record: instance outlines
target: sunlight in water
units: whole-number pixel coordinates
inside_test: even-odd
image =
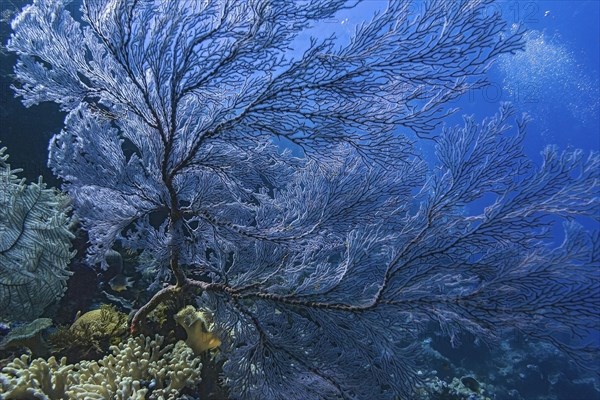
[[[579,62],[574,54],[557,38],[549,38],[541,31],[531,30],[525,36],[525,50],[514,55],[503,55],[499,60],[498,65],[504,77],[503,86],[513,101],[536,113],[540,116],[558,112],[570,115],[577,123],[585,126],[595,121],[599,110],[599,100],[598,79]]]

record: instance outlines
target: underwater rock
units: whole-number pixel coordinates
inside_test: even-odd
[[[462,384],[467,388],[472,391],[476,393],[480,392],[480,385],[478,381],[474,378],[470,376],[465,376],[460,379]]]
[[[133,309],[133,301],[124,298],[120,296],[117,296],[107,292],[108,291],[102,291],[101,293],[106,299],[107,300],[112,303],[115,304],[122,309],[131,310]]]

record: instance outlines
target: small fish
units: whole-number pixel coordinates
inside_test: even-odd
[[[128,289],[133,286],[134,280],[131,278],[127,277],[120,273],[116,275],[115,275],[108,283],[112,290],[116,292],[120,292],[124,291]]]
[[[111,249],[106,252],[105,256],[105,260],[108,267],[114,270],[118,273],[121,273],[123,270],[123,262],[122,257],[120,253],[114,250]]]

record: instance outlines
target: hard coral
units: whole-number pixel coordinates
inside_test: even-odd
[[[118,311],[113,307],[109,305],[103,305],[98,309],[92,310],[87,312],[82,315],[78,315],[69,329],[73,332],[82,332],[92,330],[96,336],[111,336],[123,333],[127,330],[127,315]]]
[[[110,347],[113,353],[98,361],[84,361],[74,364],[67,364],[65,357],[58,362],[53,356],[48,361],[41,359],[31,361],[28,355],[16,359],[3,369],[0,375],[0,398],[8,400],[51,399],[85,400],[102,399],[133,400],[154,399],[173,400],[178,398],[181,389],[193,387],[199,382],[202,365],[191,349],[182,342],[172,345],[162,346],[164,337],[156,336],[153,341],[150,337],[139,336],[117,346]],[[151,389],[145,382],[153,382]]]
[[[30,361],[30,356],[23,354],[20,358],[16,358],[3,369],[0,374],[0,398],[8,400],[16,399],[21,400],[29,400],[64,399],[65,389],[75,366],[66,363],[66,357],[58,361],[54,357],[50,357],[47,361],[41,358]]]
[[[70,327],[61,327],[49,338],[54,352],[66,355],[71,362],[98,357],[106,353],[110,345],[119,342],[126,332],[127,326],[127,315],[117,311],[114,307],[107,305],[102,305],[99,309],[93,310],[85,313],[77,318]]]

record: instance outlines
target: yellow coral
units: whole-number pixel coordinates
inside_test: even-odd
[[[82,315],[78,316],[69,329],[72,333],[78,333],[91,332],[95,335],[103,337],[118,335],[125,332],[127,328],[127,315],[117,311],[114,307],[107,305],[103,305],[98,309],[92,310]]]
[[[199,355],[205,351],[217,348],[221,343],[220,339],[212,333],[213,327],[211,314],[205,311],[198,311],[191,305],[184,308],[177,313],[174,318],[186,331],[187,335],[186,343],[193,351],[195,355]]]
[[[114,307],[107,305],[103,305],[98,309],[87,312],[79,317],[79,315],[70,327],[59,327],[50,337],[50,343],[54,352],[63,354],[68,358],[70,362],[77,361],[84,359],[95,358],[105,353],[108,349],[109,345],[119,344],[127,330],[127,315],[117,311]]]
[[[157,324],[161,329],[167,321],[167,317],[170,310],[173,306],[165,303],[160,303],[148,316],[148,320],[149,320]]]

